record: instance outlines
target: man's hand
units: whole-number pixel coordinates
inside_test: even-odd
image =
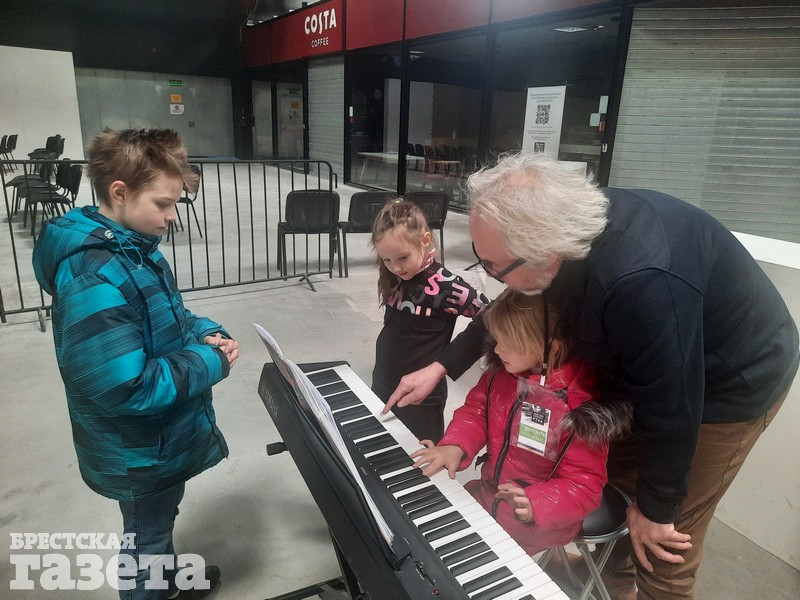
[[[665,548],[680,550],[686,550],[692,547],[690,535],[675,531],[674,524],[663,524],[650,521],[639,509],[634,502],[627,510],[627,518],[632,545],[636,556],[642,566],[652,573],[653,567],[646,555],[645,549],[649,551],[658,559],[671,563],[683,563],[684,559],[681,555],[669,552]]]
[[[419,441],[425,448],[417,451],[409,456],[415,460],[413,468],[422,468],[423,465],[428,465],[422,470],[422,474],[429,477],[443,468],[446,468],[451,479],[455,479],[455,475],[459,465],[464,456],[464,452],[457,446],[447,445],[441,446],[437,446],[429,439]]]
[[[396,405],[400,407],[419,404],[428,397],[438,383],[446,374],[446,368],[440,363],[434,362],[424,368],[406,375],[401,379],[397,388],[387,402],[381,414],[385,415]]]

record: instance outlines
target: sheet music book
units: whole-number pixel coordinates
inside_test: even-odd
[[[293,390],[304,409],[315,417],[332,448],[358,484],[383,538],[390,546],[394,538],[394,534],[368,492],[347,448],[332,414],[329,405],[303,371],[293,362],[285,357],[274,337],[260,324],[252,323],[266,347],[274,363],[286,381]]]

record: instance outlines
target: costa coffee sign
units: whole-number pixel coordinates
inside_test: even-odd
[[[300,59],[311,56],[343,51],[343,0],[330,0],[290,14],[285,17],[272,22],[271,43],[271,58],[274,63]]]

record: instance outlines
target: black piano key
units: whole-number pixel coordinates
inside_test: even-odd
[[[412,470],[388,477],[382,481],[392,492],[392,487],[407,481],[419,478],[425,481],[431,481],[423,475],[421,469],[412,469]]]
[[[424,536],[428,542],[432,542],[441,538],[463,530],[469,528],[469,524],[465,519],[460,519],[453,523],[426,533]]]
[[[341,427],[343,430],[351,439],[356,440],[378,433],[385,430],[378,420],[373,417],[371,417],[364,419],[360,419],[356,421],[352,421]]]
[[[436,512],[444,509],[453,505],[446,498],[442,497],[442,499],[436,502],[434,502],[426,506],[407,512],[408,516],[413,520]]]
[[[363,405],[345,409],[334,413],[333,415],[336,422],[340,424],[344,422],[362,417],[371,416],[371,413],[367,407]]]
[[[324,397],[337,393],[346,391],[350,391],[350,389],[346,383],[340,380],[341,381],[336,382],[326,385],[320,386],[316,386],[320,394]]]
[[[385,462],[379,466],[373,468],[378,475],[384,475],[404,468],[411,467],[415,462],[407,456],[403,458],[396,458],[393,460]]]
[[[533,595],[528,594],[528,595],[518,599],[516,600],[536,600]]]
[[[443,563],[448,567],[482,553],[491,549],[485,542],[480,542],[480,543],[469,546],[457,552],[453,553],[442,559]]]
[[[341,381],[341,377],[332,369],[327,369],[329,370],[322,371],[308,375],[309,380],[313,383],[315,387],[336,381]]]
[[[418,526],[418,528],[423,534],[452,523],[461,519],[461,515],[455,511],[426,522]]]
[[[522,586],[522,583],[517,579],[512,577],[493,587],[483,591],[471,597],[472,600],[492,600]]]
[[[417,499],[409,501],[401,506],[408,515],[415,510],[446,498],[435,486],[434,489],[427,494]]]
[[[476,556],[469,560],[462,562],[450,569],[454,576],[462,575],[478,567],[489,563],[499,558],[493,551],[489,551]]]
[[[358,396],[351,392],[346,392],[329,396],[325,400],[333,412],[347,407],[361,405],[362,403]]]
[[[396,440],[387,432],[377,436],[357,443],[356,446],[360,452],[364,455],[386,448],[397,445]]]
[[[439,556],[443,557],[451,553],[459,550],[465,547],[483,541],[479,534],[473,532],[473,533],[448,543],[438,548],[436,551]]]
[[[471,594],[485,587],[513,576],[513,573],[505,566],[499,568],[473,580],[467,582],[462,586],[467,594]],[[506,591],[513,589],[513,587]]]
[[[401,506],[411,501],[421,498],[438,489],[434,484],[432,484],[425,487],[406,494],[396,496],[397,501]]]
[[[426,476],[422,475],[420,469],[412,469],[409,473],[416,473],[415,477],[403,480],[391,486],[387,486],[390,492],[394,494],[406,489],[417,486],[430,481]],[[399,475],[406,474],[404,473]]]
[[[394,460],[394,459],[401,458],[408,459],[409,457],[403,448],[398,446],[373,455],[367,459],[370,464],[377,467]]]

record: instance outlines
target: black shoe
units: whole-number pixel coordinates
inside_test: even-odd
[[[200,600],[207,597],[219,587],[221,580],[221,573],[219,567],[211,565],[213,566],[205,567],[204,575],[206,580],[210,581],[210,587],[207,589],[192,589],[182,590],[177,597],[177,600]]]

